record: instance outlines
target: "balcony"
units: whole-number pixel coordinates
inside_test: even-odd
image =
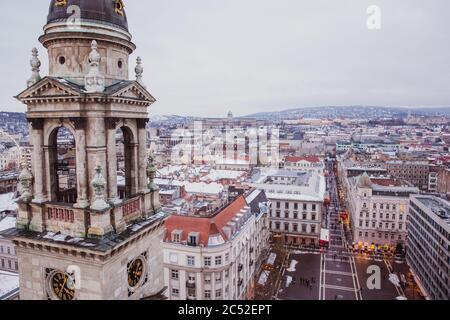
[[[243,269],[243,264],[239,264],[238,267],[238,272],[241,272]]]
[[[186,283],[186,287],[191,289],[195,289],[196,288],[196,284],[195,281],[187,281]]]
[[[238,282],[238,287],[241,287],[243,284],[243,279],[240,279]]]
[[[254,260],[251,260],[249,265],[251,268],[254,264]]]

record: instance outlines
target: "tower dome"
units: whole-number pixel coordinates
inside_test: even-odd
[[[97,22],[121,28],[128,31],[128,24],[123,2],[122,0],[51,0],[47,22],[48,24],[58,22],[66,21],[76,15],[77,11],[72,6],[76,6],[80,8],[79,15],[82,21],[91,22]]]
[[[105,76],[106,86],[128,79],[129,63],[128,65],[129,55],[137,48],[132,42],[132,37],[128,30],[127,18],[124,4],[122,0],[51,0],[47,19],[47,23],[44,27],[44,33],[39,39],[43,46],[48,50],[49,64],[49,76],[65,78],[81,85],[85,83],[85,75],[90,71],[89,55],[91,51],[91,44],[95,39],[97,50],[101,57],[99,64],[99,72]]]

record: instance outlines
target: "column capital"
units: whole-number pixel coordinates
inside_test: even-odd
[[[77,117],[75,118],[69,118],[69,121],[72,123],[76,130],[82,130],[86,128],[86,120],[85,118]]]
[[[32,118],[27,120],[30,125],[31,123],[32,129],[37,130],[43,130],[44,126],[44,119],[42,118]]]
[[[145,129],[147,124],[149,121],[149,119],[147,118],[138,118],[140,119],[136,119],[137,124],[137,128],[140,129]]]
[[[119,125],[120,119],[118,118],[105,118],[105,121],[106,129],[111,130],[116,130],[117,128],[118,123]]]

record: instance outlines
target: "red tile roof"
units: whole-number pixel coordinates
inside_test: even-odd
[[[388,187],[391,186],[403,186],[404,184],[401,180],[395,179],[383,179],[371,178],[371,182],[377,185]]]
[[[208,246],[209,238],[211,236],[220,234],[225,241],[229,240],[223,231],[223,227],[227,226],[228,222],[232,220],[241,210],[248,206],[244,196],[240,196],[220,212],[213,217],[201,217],[189,216],[173,215],[166,221],[165,225],[167,232],[166,231],[165,242],[172,242],[172,232],[176,230],[182,231],[180,239],[181,242],[186,242],[190,233],[199,233],[199,245]]]

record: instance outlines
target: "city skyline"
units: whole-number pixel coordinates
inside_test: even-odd
[[[443,107],[450,105],[450,94],[447,89],[450,82],[450,64],[446,56],[449,46],[445,33],[449,25],[445,14],[448,4],[443,1],[424,3],[417,1],[399,1],[394,5],[384,1],[349,1],[344,5],[338,6],[327,1],[286,1],[281,4],[268,1],[249,1],[243,4],[234,1],[207,3],[167,1],[163,3],[126,1],[126,7],[134,42],[139,45],[129,62],[132,67],[138,54],[144,61],[144,81],[158,100],[150,110],[151,116],[165,114],[221,116],[230,110],[238,116],[261,112],[278,111],[306,106],[317,107],[324,105],[369,105]],[[3,18],[18,35],[13,41],[3,41],[1,45],[7,62],[3,70],[10,76],[0,79],[3,90],[0,108],[5,111],[25,111],[24,107],[12,97],[21,91],[30,74],[29,60],[32,46],[38,47],[42,63],[41,75],[47,75],[48,62],[45,51],[36,41],[46,20],[34,17],[46,17],[47,3],[42,0],[31,3],[6,3],[4,12],[19,10],[23,15],[8,15]],[[381,8],[381,30],[368,30],[366,23],[369,16],[365,10],[374,3]],[[1,29],[1,37],[6,40],[8,29]]]
[[[350,0],[329,6],[330,1],[247,1],[238,5],[236,0],[146,3],[124,0],[49,0],[41,37],[32,4],[7,5],[6,11],[21,27],[5,19],[16,41],[2,41],[7,76],[1,78],[5,100],[13,88],[16,99],[26,106],[26,112],[0,111],[0,300],[82,301],[86,300],[185,301],[183,308],[165,308],[180,315],[271,315],[278,301],[450,300],[450,108],[448,102],[447,23],[444,3],[423,4],[417,0],[401,1],[394,6],[386,0],[374,4],[364,0]],[[32,49],[27,74],[19,52],[37,42],[42,44]],[[221,309],[207,307],[209,301],[223,301]],[[201,301],[205,306],[193,307],[191,301]],[[26,18],[31,9],[34,19]]]

